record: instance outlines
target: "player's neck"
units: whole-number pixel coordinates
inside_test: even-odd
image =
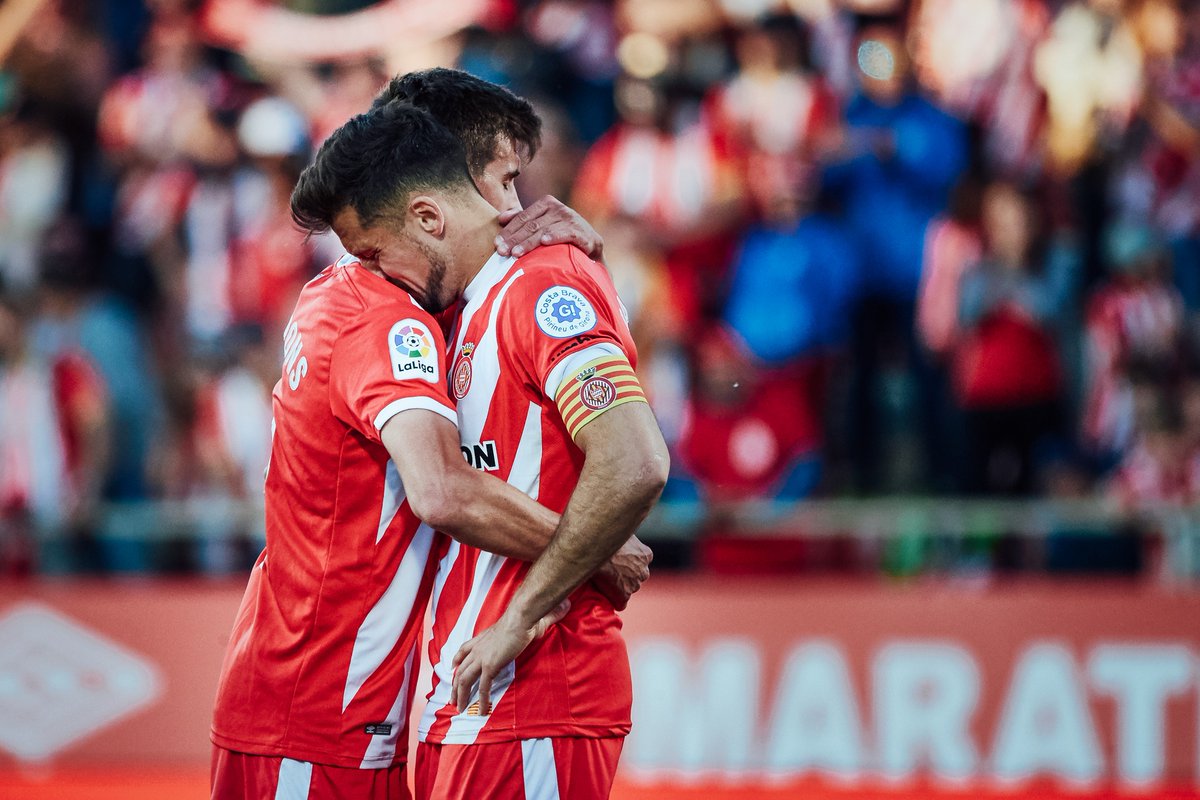
[[[464,237],[462,245],[458,251],[456,261],[459,268],[457,286],[460,295],[482,269],[487,262],[495,253],[495,240],[500,230],[497,214],[493,211],[489,216],[480,219],[479,223],[469,230]]]

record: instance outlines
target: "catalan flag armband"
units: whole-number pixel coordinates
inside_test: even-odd
[[[609,409],[630,402],[647,402],[645,395],[629,362],[623,354],[605,354],[585,364],[582,369],[568,376],[561,385],[556,396],[556,402],[567,430],[573,440],[583,427]]]

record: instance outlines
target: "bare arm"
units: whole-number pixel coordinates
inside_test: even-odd
[[[455,658],[456,670],[451,698],[461,712],[470,704],[473,687],[478,680],[481,714],[490,713],[490,684],[495,675],[545,629],[545,619],[566,613],[563,604],[570,594],[629,539],[658,498],[666,481],[669,463],[666,447],[648,404],[630,403],[609,410],[581,429],[575,440],[586,455],[581,475],[552,542],[533,565],[499,622],[462,646]]]
[[[386,423],[381,431],[381,438],[399,473],[410,507],[417,516],[432,527],[442,530],[465,544],[509,557],[532,561],[542,552],[553,535],[559,516],[523,493],[495,477],[475,469],[466,463],[460,451],[458,433],[452,423],[434,412],[421,409],[411,409],[398,414]]]
[[[469,466],[460,454],[458,432],[448,420],[430,411],[415,409],[400,413],[387,422],[381,432],[382,440],[398,470],[411,508],[420,519],[465,544],[519,560],[533,561],[545,550],[559,524],[560,517],[507,483]],[[648,577],[652,552],[635,537],[626,537],[615,557],[604,562],[595,572],[596,586],[619,611],[625,608],[630,597]]]

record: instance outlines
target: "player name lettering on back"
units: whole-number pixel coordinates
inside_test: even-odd
[[[293,390],[297,389],[301,380],[308,373],[308,362],[306,357],[301,354],[303,344],[297,323],[291,319],[285,330],[284,339],[284,355],[283,368],[288,380],[289,387]]]
[[[480,443],[466,444],[459,446],[465,459],[470,466],[483,471],[497,471],[499,464],[494,440],[489,440]]]

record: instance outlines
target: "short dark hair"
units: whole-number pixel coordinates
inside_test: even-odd
[[[469,168],[475,172],[480,171],[496,157],[498,140],[502,137],[509,139],[527,161],[533,157],[541,143],[541,120],[530,103],[503,87],[459,70],[443,68],[434,68],[393,77],[373,101],[372,109],[394,102],[405,102],[425,110],[459,138],[466,150]]]
[[[455,136],[425,111],[403,103],[391,103],[353,117],[333,133],[321,146],[313,162],[301,173],[291,197],[291,215],[297,225],[311,234],[329,230],[336,215],[347,206],[354,208],[363,226],[370,225],[381,213],[402,203],[416,190],[458,188],[474,192],[475,188],[466,166],[463,146]]]

